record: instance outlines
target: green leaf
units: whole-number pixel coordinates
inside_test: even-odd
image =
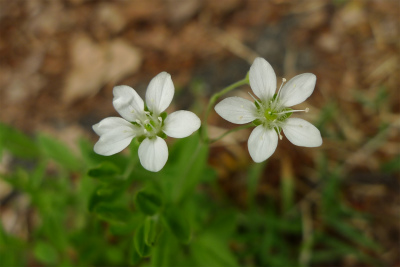
[[[354,242],[376,251],[380,251],[383,249],[378,244],[368,237],[365,234],[349,224],[342,220],[336,220],[336,218],[329,221],[329,225],[333,227],[344,236]]]
[[[381,170],[387,173],[392,173],[399,172],[400,170],[400,155],[398,155],[386,162],[381,165]]]
[[[134,212],[130,214],[129,219],[124,224],[118,223],[110,223],[109,226],[109,230],[112,235],[125,236],[129,235],[130,236],[134,230],[138,228],[143,222],[145,218],[144,214]]]
[[[239,266],[232,252],[229,250],[228,245],[223,242],[215,235],[208,234],[201,236],[195,241],[191,247],[191,253],[193,257],[199,266],[225,267],[227,266],[232,267]]]
[[[101,219],[112,222],[123,223],[129,221],[130,213],[130,211],[122,207],[115,205],[103,203],[101,203],[94,208],[94,211]]]
[[[144,225],[141,225],[137,230],[134,236],[134,243],[137,253],[142,257],[147,257],[150,255],[151,249],[146,243],[145,240],[145,232]]]
[[[130,264],[135,266],[140,262],[141,258],[141,257],[137,251],[134,242],[134,238],[132,238],[132,244],[130,245],[129,252],[129,262]]]
[[[39,150],[37,146],[33,140],[29,137],[20,131],[1,123],[0,124],[0,147],[3,147],[10,151],[14,155],[18,157],[30,159],[35,158],[39,156]]]
[[[145,219],[144,226],[144,235],[145,243],[149,246],[154,246],[163,228],[162,229],[163,226],[158,216],[154,216],[152,217],[148,217]]]
[[[160,198],[156,194],[149,192],[145,191],[141,191],[136,194],[135,201],[136,207],[143,213],[151,216],[158,212],[162,204],[162,202]]]
[[[180,250],[179,244],[176,238],[168,231],[162,231],[159,238],[156,246],[152,248],[151,262],[150,266],[155,267],[168,267],[172,266],[177,265],[178,261],[177,258],[177,254]]]
[[[321,243],[328,247],[325,251],[317,252],[312,256],[312,262],[321,262],[339,258],[345,255],[353,255],[362,261],[371,264],[371,266],[377,266],[381,265],[376,259],[361,250],[356,246],[349,244],[345,241],[326,235],[322,235],[320,232],[315,235],[316,240],[320,240]]]
[[[189,243],[191,238],[191,228],[189,223],[185,216],[184,216],[178,208],[172,207],[163,212],[163,217],[165,221],[165,222],[170,230],[175,236],[177,239],[183,243]]]
[[[51,265],[56,265],[59,259],[58,254],[55,248],[49,244],[43,241],[38,241],[35,245],[33,252],[37,260],[43,263]]]
[[[195,134],[190,137],[178,140],[172,147],[168,164],[163,170],[167,177],[161,180],[164,194],[167,200],[171,202],[177,203],[184,200],[187,197],[191,196],[196,187],[202,180],[206,180],[205,175],[207,167],[208,151],[209,153],[208,147],[201,142],[198,134]]]
[[[102,163],[96,167],[89,170],[88,173],[89,176],[98,180],[102,182],[110,182],[115,180],[115,176],[121,173],[119,167],[114,164],[110,162],[104,162]]]
[[[40,162],[39,162],[32,173],[30,178],[29,180],[30,188],[34,191],[39,190],[40,186],[43,184],[43,180],[45,176],[46,173],[47,163],[46,161],[42,161]]]
[[[223,240],[227,240],[230,236],[231,237],[235,230],[237,226],[237,214],[233,211],[235,210],[228,209],[224,209],[217,213],[215,216],[206,227],[206,229],[207,233],[211,233],[217,235],[218,235],[219,239]]]
[[[115,196],[122,195],[127,185],[124,181],[117,181],[115,182],[106,184],[102,186],[100,186],[96,192],[97,194],[98,195],[102,197],[111,197]]]
[[[81,163],[79,159],[72,153],[68,147],[61,142],[55,139],[48,136],[43,135],[39,135],[38,140],[40,147],[45,155],[58,163],[62,166],[70,170],[77,170],[81,167]]]
[[[91,213],[92,212],[94,211],[95,207],[101,203],[108,203],[116,199],[122,195],[123,191],[125,188],[125,183],[120,182],[118,183],[107,184],[98,187],[94,190],[89,199],[88,205],[88,209]]]
[[[29,174],[26,170],[21,168],[17,168],[15,172],[10,174],[1,174],[0,177],[2,178],[14,187],[24,191],[29,191]]]

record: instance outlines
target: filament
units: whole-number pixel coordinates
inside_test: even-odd
[[[256,103],[257,101],[257,105],[258,103],[261,108],[262,106],[262,105],[249,91],[248,93],[255,101]]]
[[[282,78],[282,82],[280,87],[278,91],[276,99],[278,99],[282,88],[284,84],[286,81],[286,79],[284,78]]]
[[[279,115],[280,115],[288,113],[299,112],[306,112],[306,114],[309,110],[309,108],[307,108],[303,110],[292,110],[284,111],[277,113],[274,114]]]

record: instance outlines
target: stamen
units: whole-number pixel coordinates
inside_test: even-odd
[[[299,112],[306,112],[306,114],[309,110],[309,108],[304,109],[306,110],[292,110],[284,111],[277,113],[274,114],[280,115],[288,113]]]
[[[143,126],[142,122],[138,119],[135,120],[137,124],[138,123],[140,126]]]
[[[284,84],[286,81],[286,79],[284,78],[282,78],[282,82],[280,87],[278,91],[276,99],[278,99],[282,88]]]
[[[279,127],[276,127],[277,132],[280,140],[282,140],[283,137],[282,136],[279,130]]]
[[[258,103],[261,108],[262,106],[262,105],[249,91],[248,93],[255,101],[256,103],[257,101],[257,105]]]
[[[160,117],[158,117],[158,119],[161,123],[162,122],[162,118]]]
[[[283,86],[286,81],[286,79],[284,78],[282,78],[282,82],[279,89],[275,99],[274,102],[273,108],[276,109],[278,105],[278,101],[280,94],[281,90]],[[271,105],[272,107],[272,102]]]

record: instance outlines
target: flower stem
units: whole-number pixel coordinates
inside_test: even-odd
[[[209,140],[209,142],[210,144],[215,142],[221,139],[227,135],[233,132],[235,132],[239,130],[248,128],[253,127],[254,127],[254,124],[250,124],[252,123],[244,125],[243,125],[239,127],[234,128],[225,132],[225,133],[214,139]]]
[[[218,92],[212,95],[206,110],[203,121],[204,123],[202,129],[202,138],[205,143],[210,143],[210,140],[208,134],[208,128],[207,121],[212,108],[217,100],[223,95],[238,87],[249,83],[248,77],[246,76],[245,78],[237,82],[232,84]]]

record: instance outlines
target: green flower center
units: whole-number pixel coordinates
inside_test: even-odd
[[[269,108],[264,111],[264,117],[265,117],[267,121],[273,121],[277,119],[278,118],[278,114],[275,113],[277,112]]]
[[[139,128],[141,128],[143,133],[142,134],[137,136],[137,140],[138,140],[140,144],[145,138],[150,138],[150,139],[154,138],[158,136],[165,139],[166,138],[166,134],[162,131],[162,127],[164,126],[164,122],[167,116],[166,112],[161,113],[159,116],[155,116],[152,112],[148,111],[147,106],[145,109],[145,117],[140,120],[136,120],[136,122],[131,122],[131,123]]]

